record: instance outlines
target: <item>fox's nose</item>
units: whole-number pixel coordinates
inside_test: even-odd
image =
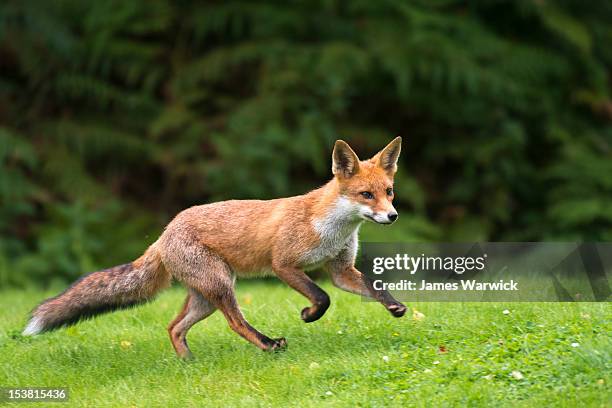
[[[392,222],[394,222],[398,217],[398,213],[396,212],[390,212],[392,213],[388,213],[388,219]]]

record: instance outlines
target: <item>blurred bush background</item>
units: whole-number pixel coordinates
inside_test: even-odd
[[[330,179],[330,154],[335,138],[345,138],[364,159],[397,135],[405,137],[396,189],[401,222],[390,228],[367,226],[362,233],[363,240],[446,241],[495,240],[612,240],[612,109],[610,78],[612,63],[612,3],[544,0],[492,1],[429,0],[409,1],[160,1],[4,0],[0,6],[0,286],[20,286],[70,280],[85,272],[132,260],[150,244],[176,212],[195,204],[230,198],[269,198],[303,193]]]

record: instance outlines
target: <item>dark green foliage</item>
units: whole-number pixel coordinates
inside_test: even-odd
[[[361,154],[373,153],[399,133],[405,139],[396,189],[403,220],[391,233],[395,240],[612,240],[612,105],[609,80],[612,63],[612,6],[605,2],[554,1],[350,1],[288,2],[102,1],[6,1],[0,6],[0,285],[48,281],[51,276],[69,280],[87,271],[129,261],[146,247],[175,212],[189,205],[228,198],[265,198],[297,194],[319,185],[330,176],[329,154],[335,138],[345,138]],[[365,239],[386,239],[391,232],[366,229]]]

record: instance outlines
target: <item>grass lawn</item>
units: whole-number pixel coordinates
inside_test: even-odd
[[[0,386],[68,386],[70,391],[70,402],[53,406],[103,407],[230,406],[406,406],[548,406],[589,407],[612,406],[612,307],[607,303],[558,304],[546,303],[431,303],[409,304],[425,316],[414,318],[411,310],[401,319],[393,318],[380,306],[322,284],[332,298],[332,307],[320,321],[304,325],[298,314],[307,301],[282,284],[254,281],[238,282],[238,294],[245,316],[256,328],[272,337],[286,336],[289,346],[286,352],[271,354],[262,352],[230,331],[220,312],[195,326],[187,337],[196,359],[188,362],[177,360],[168,338],[165,327],[181,307],[185,291],[179,288],[170,289],[146,306],[99,317],[76,326],[32,338],[20,336],[28,311],[44,298],[56,293],[0,291]]]

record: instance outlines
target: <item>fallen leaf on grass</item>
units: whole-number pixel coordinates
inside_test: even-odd
[[[415,309],[413,309],[413,311],[412,316],[413,320],[420,321],[424,319],[425,317],[425,315],[417,310]]]
[[[120,343],[120,347],[125,350],[131,347],[132,345],[132,343],[126,340],[122,340]]]
[[[448,352],[447,348],[443,345],[440,345],[438,349],[439,353],[446,353]]]

